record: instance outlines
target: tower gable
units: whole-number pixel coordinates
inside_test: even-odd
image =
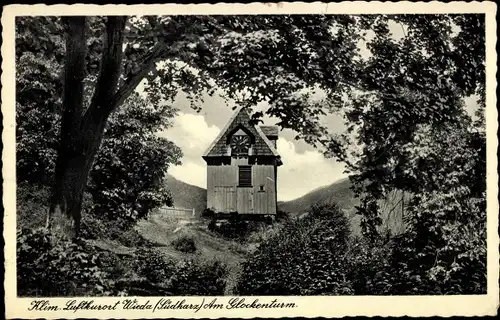
[[[258,156],[270,156],[279,157],[277,151],[273,145],[262,131],[260,127],[256,126],[250,124],[250,117],[246,108],[241,108],[235,112],[235,113],[226,126],[206,151],[203,156],[206,157],[212,157],[227,156],[227,143],[232,135],[241,131],[250,134],[255,139],[253,142],[253,155]]]

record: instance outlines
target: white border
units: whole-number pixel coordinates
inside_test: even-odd
[[[7,318],[127,318],[141,318],[164,317],[172,318],[263,317],[293,317],[388,316],[454,316],[495,315],[499,304],[499,291],[498,280],[499,270],[498,203],[497,146],[496,71],[496,4],[492,2],[453,2],[449,3],[431,2],[358,2],[335,3],[286,3],[274,4],[254,3],[250,4],[130,5],[10,5],[4,7],[2,19],[3,32],[2,55],[2,106],[4,130],[2,136],[4,147],[2,155],[4,186],[3,200],[5,211],[4,217],[5,263],[5,302]],[[27,312],[33,298],[16,298],[15,255],[16,224],[15,139],[15,81],[14,16],[19,15],[144,15],[201,14],[282,14],[287,13],[333,14],[394,13],[486,13],[486,79],[487,177],[487,239],[488,247],[487,252],[488,294],[471,296],[406,296],[376,297],[372,296],[306,297],[302,296],[288,297],[277,297],[279,301],[294,302],[299,306],[294,309],[204,310],[196,313],[188,310],[165,310],[152,313],[145,311],[53,312]],[[120,298],[91,298],[97,303],[111,303]],[[52,298],[49,303],[63,305],[69,298]],[[247,297],[247,302],[256,298],[269,302],[271,297]],[[189,303],[197,303],[202,298],[186,298]],[[154,305],[158,298],[138,298],[144,302],[149,299]],[[232,297],[218,297],[219,302],[227,301]]]

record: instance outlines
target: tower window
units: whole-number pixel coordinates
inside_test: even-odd
[[[238,186],[243,187],[251,187],[252,185],[252,177],[251,166],[239,166],[239,177]]]

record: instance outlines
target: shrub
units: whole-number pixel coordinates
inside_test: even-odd
[[[17,232],[17,279],[18,295],[23,296],[44,296],[93,295],[109,295],[112,282],[107,278],[107,274],[100,269],[100,254],[90,247],[82,243],[76,243],[54,238],[44,229],[33,230],[29,229],[22,229]]]
[[[148,240],[143,237],[137,230],[132,227],[129,227],[129,228],[125,230],[121,233],[116,238],[119,242],[125,246],[130,247],[135,247],[148,248],[153,246],[153,244]]]
[[[223,237],[227,239],[232,239],[243,238],[248,232],[248,226],[247,222],[236,219],[232,219],[227,221],[221,221],[220,223],[215,225],[214,232]]]
[[[43,227],[45,224],[47,216],[48,205],[50,196],[50,188],[46,186],[24,183],[19,183],[16,188],[17,226],[18,229],[27,228],[36,228]]]
[[[137,252],[137,256],[136,260],[138,264],[137,267],[138,274],[145,277],[149,281],[154,283],[158,283],[165,282],[174,274],[175,264],[172,260],[168,259],[161,254],[158,250],[152,249],[142,249]]]
[[[160,284],[163,291],[173,295],[223,295],[226,285],[227,267],[223,263],[217,260],[206,261],[201,259],[187,259],[176,263],[172,260],[165,257],[159,251],[148,249],[138,251],[137,256],[138,266],[137,270],[139,275],[145,277],[149,284],[156,286]]]
[[[348,270],[347,278],[352,283],[352,287],[355,295],[378,295],[391,294],[393,286],[393,279],[394,275],[390,270],[390,266],[391,242],[380,242],[375,244],[371,243],[364,237],[357,236],[350,239],[350,253],[347,258]]]
[[[291,213],[279,210],[278,210],[276,214],[276,220],[279,221],[285,221],[290,219],[290,214]]]
[[[234,240],[242,242],[246,242],[254,234],[260,232],[264,229],[269,228],[267,221],[247,221],[241,220],[238,216],[234,216],[228,220],[220,221],[216,223],[215,222],[211,222],[208,228],[211,231],[215,233],[219,236],[229,240]]]
[[[348,253],[349,223],[344,214],[337,206],[326,205],[311,207],[311,214],[301,219],[295,219],[285,222],[278,232],[269,236],[243,264],[243,271],[236,287],[237,293],[243,295],[309,295],[332,294],[353,294],[352,286],[347,277],[347,268],[346,257]]]
[[[97,239],[106,238],[109,233],[109,229],[103,221],[92,216],[84,213],[82,216],[80,230],[80,236],[85,239]]]
[[[223,295],[226,285],[226,278],[228,271],[227,266],[219,260],[204,261],[197,259],[188,259],[181,262],[176,269],[175,273],[171,279],[170,285],[171,287],[171,292],[175,295],[198,295],[202,296]]]
[[[124,256],[120,256],[113,252],[106,251],[102,253],[100,257],[101,263],[101,268],[108,276],[111,279],[117,280],[125,276],[132,271],[133,267],[130,262],[130,256],[128,259]]]
[[[211,209],[207,209],[209,208],[205,209],[204,209],[201,214],[201,217],[206,218],[213,218],[215,215],[215,211]]]
[[[105,218],[101,219],[89,214],[83,214],[82,216],[80,232],[80,236],[85,239],[105,239],[116,240],[121,244],[128,247],[152,247],[153,243],[144,238],[141,234],[134,229],[134,225],[132,222],[122,219],[108,220]]]
[[[172,244],[175,249],[181,252],[188,253],[193,253],[197,250],[195,242],[193,238],[189,236],[185,235],[182,236],[177,238],[173,240],[171,244]]]

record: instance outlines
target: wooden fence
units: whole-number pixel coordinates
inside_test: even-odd
[[[159,214],[167,216],[178,217],[195,217],[195,209],[178,208],[172,207],[163,207],[159,209]]]

